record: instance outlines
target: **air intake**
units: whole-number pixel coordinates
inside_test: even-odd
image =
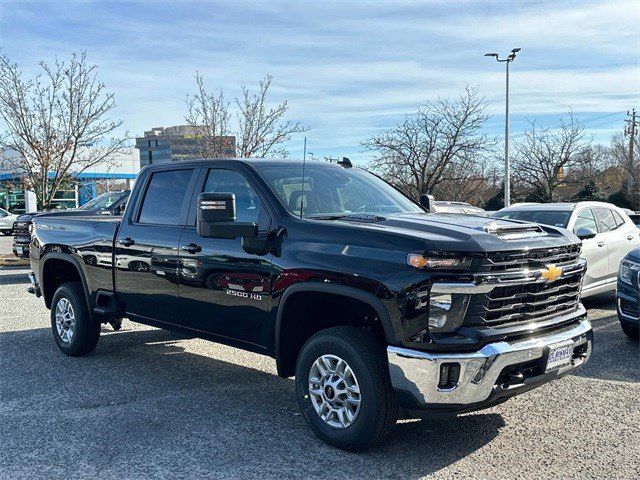
[[[506,225],[493,222],[483,227],[485,232],[491,234],[504,240],[514,240],[539,237],[545,236],[548,234],[538,225],[533,224],[529,225]]]

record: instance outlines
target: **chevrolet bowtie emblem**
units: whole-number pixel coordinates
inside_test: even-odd
[[[547,265],[547,268],[541,272],[541,276],[551,282],[562,276],[563,272],[563,269],[554,265]]]

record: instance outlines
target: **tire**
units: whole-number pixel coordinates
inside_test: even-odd
[[[296,364],[296,392],[298,403],[307,422],[317,437],[332,446],[349,451],[361,451],[366,450],[381,442],[388,434],[398,418],[398,404],[389,376],[388,363],[384,346],[371,335],[353,327],[335,327],[318,332],[312,336],[302,348]],[[310,392],[310,377],[319,378],[315,373],[317,362],[326,356],[343,360],[353,375],[349,375],[352,386],[356,383],[359,390],[359,406],[349,425],[339,427],[331,425],[321,417],[316,408],[319,398],[329,398],[316,393],[320,391],[327,393],[327,389],[320,387],[320,383],[314,384],[316,395]],[[333,422],[337,422],[340,417],[332,412]],[[339,391],[337,386],[335,392]]]
[[[631,339],[638,341],[640,336],[640,325],[636,323],[628,322],[624,320],[620,319],[621,328],[626,336]]]
[[[97,345],[100,333],[100,323],[92,320],[87,305],[82,284],[74,282],[61,285],[54,294],[51,307],[51,325],[54,338],[59,349],[67,356],[82,356],[91,352]],[[61,326],[57,322],[58,314],[60,314]],[[74,328],[69,328],[72,323]],[[69,320],[72,316],[73,321]]]

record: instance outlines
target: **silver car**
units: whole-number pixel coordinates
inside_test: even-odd
[[[0,209],[0,231],[5,235],[9,235],[12,233],[13,225],[17,218],[17,216],[1,208]]]
[[[574,203],[522,204],[503,209],[495,213],[493,217],[521,220],[565,228],[573,232],[583,240],[582,257],[587,260],[587,270],[582,291],[582,297],[615,290],[618,270],[622,258],[630,251],[640,245],[640,231],[624,210],[612,204],[600,202],[579,202]]]

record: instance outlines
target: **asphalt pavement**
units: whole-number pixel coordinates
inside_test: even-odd
[[[272,359],[198,339],[187,339],[174,334],[125,321],[119,333],[106,326],[94,354],[81,358],[67,358],[56,349],[50,330],[49,314],[42,301],[26,293],[26,269],[0,269],[0,479],[140,478],[408,478],[466,479],[563,478],[640,478],[640,349],[622,334],[614,314],[613,295],[600,296],[586,302],[595,331],[595,347],[591,362],[574,374],[520,396],[491,409],[450,420],[399,422],[385,444],[365,454],[346,453],[327,446],[314,437],[299,414],[294,395],[294,381],[277,377]]]

